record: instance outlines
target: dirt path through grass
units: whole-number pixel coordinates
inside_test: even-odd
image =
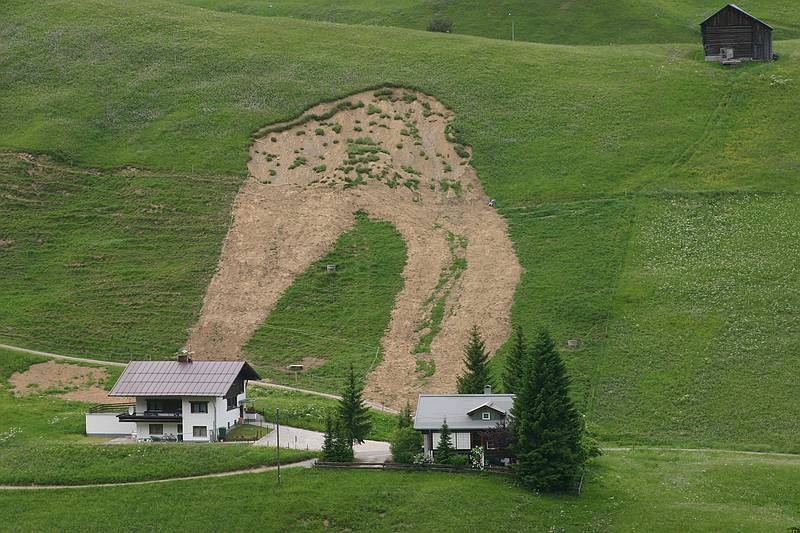
[[[235,476],[246,474],[254,474],[277,470],[278,465],[272,465],[246,469],[189,476],[140,481],[136,481],[112,483],[88,484],[76,485],[0,485],[0,490],[42,490],[65,489],[77,489],[126,486],[135,485],[146,485],[158,483],[187,480],[193,480],[207,478],[217,478]],[[280,468],[308,468],[312,467],[316,459],[310,459],[293,463],[282,464]]]
[[[354,225],[354,213],[363,209],[372,218],[392,222],[407,243],[407,260],[403,274],[404,286],[396,298],[389,326],[382,340],[384,359],[369,373],[366,394],[371,400],[398,407],[421,392],[454,392],[456,376],[462,371],[462,351],[472,324],[481,326],[490,352],[500,347],[510,334],[510,309],[521,272],[504,219],[492,208],[470,163],[471,153],[450,126],[453,114],[436,100],[424,94],[401,89],[368,91],[311,109],[305,116],[315,116],[264,130],[251,149],[250,174],[236,199],[233,222],[224,244],[219,268],[207,291],[201,316],[186,344],[200,358],[239,358],[242,348],[296,277],[331,248],[338,237]]]

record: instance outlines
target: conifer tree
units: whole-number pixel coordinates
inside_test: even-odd
[[[352,363],[349,369],[346,385],[338,406],[338,420],[343,437],[350,443],[350,449],[356,443],[363,443],[372,425],[371,416],[362,396],[363,392],[363,383],[356,378]]]
[[[409,428],[413,426],[413,420],[411,412],[410,402],[407,401],[403,408],[401,410],[399,414],[398,421],[398,428],[401,429],[405,428]]]
[[[330,413],[327,413],[326,418],[326,429],[324,435],[324,439],[321,452],[322,458],[325,461],[335,461],[335,438],[332,418]]]
[[[444,419],[440,431],[440,435],[434,457],[436,463],[445,464],[449,462],[454,453],[451,435],[446,419]]]
[[[542,331],[537,337],[525,362],[523,379],[518,388],[512,412],[514,420],[513,427],[515,438],[512,448],[518,461],[515,467],[516,476],[522,485],[539,491],[554,492],[570,490],[575,482],[587,458],[582,442],[583,423],[569,395],[569,379],[564,364],[556,350],[552,340],[547,332]]]
[[[488,355],[486,351],[485,345],[477,325],[474,325],[470,332],[470,338],[464,350],[464,363],[466,368],[466,372],[457,378],[457,390],[459,394],[482,394],[486,385],[492,385],[491,377],[488,366]]]
[[[517,326],[511,351],[506,360],[504,380],[505,392],[509,393],[516,394],[523,378],[524,370],[524,365],[527,355],[527,351],[526,344],[522,328]]]

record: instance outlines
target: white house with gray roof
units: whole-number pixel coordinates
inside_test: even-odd
[[[414,421],[414,429],[423,433],[424,452],[428,455],[434,455],[439,441],[442,424],[445,420],[451,432],[453,444],[456,449],[465,451],[484,444],[480,433],[508,423],[514,399],[514,394],[494,394],[487,385],[483,394],[457,394],[433,395],[423,394],[419,396]]]
[[[135,403],[127,405],[127,411],[120,413],[89,412],[86,421],[86,432],[90,435],[131,435],[138,440],[173,440],[203,442],[215,441],[244,417],[244,405],[246,398],[246,381],[261,378],[250,365],[242,361],[193,361],[189,356],[182,356],[176,361],[133,361],[129,363],[108,395],[112,397],[130,397],[135,399]]]

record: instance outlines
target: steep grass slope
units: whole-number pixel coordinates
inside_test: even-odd
[[[547,324],[559,342],[579,338],[581,349],[564,352],[575,379],[575,392],[595,429],[607,440],[796,449],[794,420],[800,418],[789,370],[797,361],[800,339],[792,317],[800,306],[794,251],[800,151],[794,129],[800,116],[800,42],[783,41],[781,62],[725,70],[696,60],[695,46],[568,47],[504,42],[387,28],[355,27],[212,12],[149,0],[133,4],[94,0],[79,4],[11,2],[0,25],[0,148],[45,152],[71,159],[81,167],[143,166],[152,169],[123,179],[123,171],[78,172],[80,189],[47,195],[40,174],[7,157],[0,183],[0,262],[0,338],[37,347],[122,358],[156,352],[165,357],[184,341],[217,258],[232,198],[246,163],[249,134],[268,122],[291,118],[313,103],[385,83],[415,86],[453,107],[461,135],[472,145],[477,173],[508,219],[519,258],[526,269],[513,310],[513,321],[529,328]],[[313,315],[300,314],[298,329],[313,328]],[[57,189],[73,183],[46,169]],[[94,216],[77,231],[76,213]]]
[[[257,0],[177,0],[183,3],[220,11],[343,23],[402,27],[424,31],[434,17],[446,17],[453,22],[452,33],[508,40],[512,39],[512,19],[516,40],[568,44],[594,44],[598,45],[644,43],[696,42],[699,38],[699,23],[725,4],[717,0],[496,0],[489,2],[482,0],[397,0],[390,2],[379,0],[275,0],[268,2]],[[745,1],[740,6],[767,21],[777,29],[776,38],[783,39],[800,37],[800,8],[792,3],[779,0]]]

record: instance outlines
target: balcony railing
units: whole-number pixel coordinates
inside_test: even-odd
[[[182,421],[182,410],[170,411],[144,411],[138,412],[134,410],[132,413],[129,411],[118,415],[119,421]]]

